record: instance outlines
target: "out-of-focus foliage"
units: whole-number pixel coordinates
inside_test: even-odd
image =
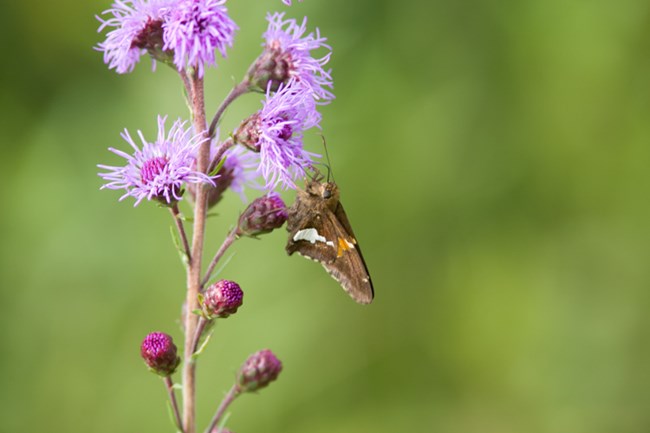
[[[208,112],[212,112],[259,51],[266,11],[283,10],[300,19],[304,14],[330,38],[337,99],[321,111],[333,172],[375,282],[376,300],[369,308],[354,304],[317,264],[284,254],[285,230],[254,240],[238,240],[222,277],[238,281],[246,294],[238,314],[221,323],[199,364],[199,423],[205,426],[245,357],[268,346],[283,360],[284,370],[278,381],[256,395],[245,395],[233,405],[228,427],[237,432],[490,432],[573,433],[646,432],[650,427],[650,3],[646,1],[467,1],[309,0],[288,9],[278,0],[228,2],[232,15],[241,28],[228,58],[207,73]],[[119,163],[106,147],[127,147],[118,134],[124,127],[154,135],[156,114],[187,117],[178,78],[165,66],[152,73],[145,58],[132,74],[120,76],[106,69],[93,45],[101,40],[94,15],[109,7],[109,2],[4,2],[0,8],[3,53],[0,138],[3,205],[0,214],[0,344],[0,430],[10,432],[171,432],[163,386],[139,360],[138,345],[149,331],[164,331],[182,339],[177,323],[185,278],[169,235],[169,213],[146,203],[135,209],[115,191],[101,191],[95,163]],[[230,193],[209,226],[207,249],[214,252],[244,206]],[[260,95],[246,95],[229,110],[221,128],[223,135],[259,106]],[[318,134],[308,138],[312,151],[323,152]]]

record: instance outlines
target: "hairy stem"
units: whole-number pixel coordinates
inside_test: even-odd
[[[163,382],[164,382],[169,395],[170,401],[173,411],[177,428],[183,433],[183,425],[178,406],[175,394],[173,387],[173,382],[170,376],[163,377]]]
[[[180,212],[177,204],[174,204],[170,209],[173,217],[180,237],[183,244],[183,247],[189,264],[191,261],[191,252],[182,219],[180,217]]]
[[[190,266],[187,275],[187,288],[185,320],[185,335],[183,377],[183,407],[184,433],[195,433],[196,429],[195,422],[195,399],[196,395],[195,380],[196,366],[192,357],[193,351],[193,339],[196,329],[198,317],[192,312],[198,308],[198,296],[200,287],[201,269],[207,207],[207,192],[203,186],[197,185],[194,213],[194,220]],[[206,135],[206,124],[204,100],[204,86],[203,79],[198,76],[198,71],[194,70],[191,79],[191,102],[194,128],[197,133],[202,132]],[[197,170],[206,174],[208,168],[210,140],[206,140],[200,144],[197,160]]]
[[[193,355],[197,351],[202,334],[206,327],[206,326],[209,322],[204,317],[200,317],[197,325],[195,334],[194,335],[192,344],[193,348]]]
[[[204,277],[200,284],[202,289],[209,280],[214,269],[226,251],[234,242],[237,238],[238,227],[234,227],[230,232],[224,240],[218,251],[215,254],[207,269]]]
[[[243,80],[243,81],[232,88],[230,92],[223,101],[217,110],[212,120],[208,133],[208,137],[212,138],[214,135],[218,124],[224,112],[229,105],[236,99],[240,96],[248,92],[249,88],[249,83],[247,80]]]
[[[226,151],[231,148],[234,144],[233,138],[229,138],[222,143],[221,143],[209,165],[211,171],[218,166]]]
[[[193,112],[192,107],[192,92],[193,94],[192,84],[188,75],[186,71],[184,70],[180,70],[178,71],[184,86],[186,99],[188,104],[189,105],[192,112]]]
[[[223,399],[209,426],[205,431],[205,433],[213,433],[218,423],[228,407],[234,400],[239,394],[240,389],[238,385],[234,384]]]

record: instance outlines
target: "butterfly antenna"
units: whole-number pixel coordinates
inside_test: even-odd
[[[330,174],[333,180],[335,181],[332,169],[331,168],[331,163],[327,147],[326,142],[324,135],[321,135],[321,137],[327,161],[327,164],[323,164],[328,168],[328,173],[327,180],[329,183]]]

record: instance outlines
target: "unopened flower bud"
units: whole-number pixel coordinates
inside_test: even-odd
[[[237,380],[240,392],[250,392],[258,390],[265,387],[277,378],[282,369],[282,363],[270,350],[264,349],[252,354],[246,361],[241,368],[238,375]]]
[[[255,152],[260,152],[261,148],[260,143],[260,114],[258,112],[243,120],[233,135],[234,142],[242,145]]]
[[[146,336],[141,345],[141,355],[145,362],[152,372],[162,376],[169,376],[173,374],[180,362],[180,358],[177,354],[177,349],[170,335],[160,332],[153,332]]]
[[[268,233],[277,228],[281,227],[287,219],[287,209],[285,204],[281,198],[277,193],[272,193],[255,199],[246,209],[239,218],[237,235],[240,236],[244,235],[253,237],[262,234]]]
[[[263,92],[268,90],[277,91],[280,85],[284,83],[286,84],[291,77],[292,67],[292,58],[290,52],[283,50],[279,41],[275,40],[269,42],[262,53],[251,66],[248,71],[246,78],[250,84],[250,87]]]
[[[221,280],[208,287],[202,295],[201,300],[201,304],[205,315],[209,318],[225,318],[236,312],[243,302],[243,292],[237,283],[229,280]]]
[[[149,19],[144,23],[143,29],[132,39],[131,48],[146,49],[149,54],[153,59],[169,65],[173,67],[173,50],[163,50],[163,19],[157,19],[155,20]]]

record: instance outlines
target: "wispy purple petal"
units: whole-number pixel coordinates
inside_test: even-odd
[[[327,38],[321,37],[318,29],[311,33],[306,34],[307,30],[307,18],[305,17],[299,25],[295,19],[284,19],[284,13],[267,14],[268,26],[267,31],[263,34],[265,51],[271,52],[288,65],[288,78],[303,82],[310,88],[319,103],[327,103],[334,99],[334,94],[329,90],[333,88],[333,81],[331,75],[331,70],[325,70],[324,66],[328,63],[331,55],[331,47],[325,43]],[[327,53],[319,58],[312,57],[312,51],[320,48],[326,49]]]
[[[121,74],[131,72],[139,61],[141,56],[146,53],[148,49],[159,47],[162,42],[162,23],[177,0],[116,0],[111,9],[104,11],[102,15],[111,15],[106,19],[96,16],[101,23],[98,33],[107,28],[113,28],[107,34],[104,42],[99,43],[96,49],[104,53],[104,62],[112,69]]]
[[[266,182],[266,188],[272,189],[278,186],[285,188],[295,188],[295,179],[304,177],[307,169],[312,166],[314,158],[320,156],[304,150],[303,141],[303,131],[313,127],[319,127],[321,117],[316,108],[315,102],[309,89],[299,82],[293,80],[287,85],[282,87],[274,94],[267,93],[263,108],[258,112],[259,137],[257,145],[261,158],[259,171]]]
[[[238,28],[234,21],[228,15],[224,0],[181,0],[164,24],[164,49],[174,51],[174,63],[179,70],[188,67],[198,68],[199,76],[203,76],[205,66],[216,66],[215,51],[219,51],[222,56],[226,57],[226,47],[232,47],[235,32]]]
[[[141,150],[136,144],[127,130],[120,135],[134,150],[133,156],[120,150],[109,148],[115,154],[126,159],[128,163],[124,166],[97,165],[107,171],[98,175],[108,182],[100,188],[104,189],[125,190],[124,196],[120,197],[120,201],[129,196],[134,197],[136,207],[143,199],[156,200],[170,204],[182,199],[183,185],[197,183],[205,183],[214,185],[213,179],[206,175],[194,169],[196,148],[206,139],[200,134],[195,136],[191,127],[185,128],[185,123],[179,119],[174,123],[166,135],[165,126],[166,117],[158,116],[158,136],[155,142],[148,142],[139,130],[138,135],[142,143]]]

